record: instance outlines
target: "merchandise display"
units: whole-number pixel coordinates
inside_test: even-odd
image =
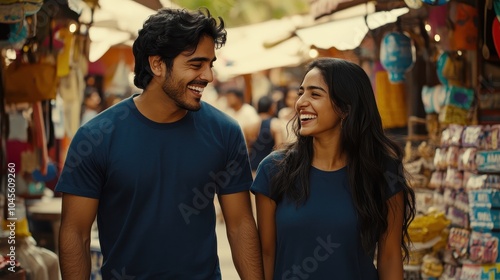
[[[8,263],[4,262],[0,264],[0,276],[2,275],[2,271],[6,272],[9,277],[13,277],[12,270],[15,270],[15,274],[24,275],[26,279],[41,280],[55,280],[60,279],[59,266],[58,258],[55,252],[39,246],[33,237],[30,231],[28,220],[26,213],[25,200],[17,197],[15,206],[16,222],[13,227],[12,220],[3,220],[2,230],[0,230],[0,258],[4,259],[8,258]],[[5,199],[1,195],[0,200]],[[11,278],[14,279],[25,279],[23,278]]]
[[[225,110],[226,96],[219,95],[224,88],[235,86],[244,88],[245,100],[256,100],[260,95],[272,93],[272,98],[281,106],[280,92],[300,82],[296,79],[305,66],[316,57],[338,57],[358,63],[370,77],[384,130],[397,136],[405,151],[404,166],[409,175],[408,180],[415,192],[416,216],[408,228],[411,241],[409,260],[404,265],[405,280],[479,280],[500,279],[500,36],[500,0],[415,0],[393,1],[305,1],[312,3],[310,15],[294,14],[289,18],[283,10],[250,16],[245,13],[259,8],[232,10],[230,14],[220,16],[225,20],[229,42],[217,52],[217,61],[213,66],[214,82],[202,93],[207,103],[211,92],[218,109]],[[42,219],[29,209],[30,201],[40,202],[47,196],[60,198],[61,194],[54,190],[69,148],[69,144],[82,123],[83,113],[87,112],[85,88],[95,89],[101,100],[91,112],[103,111],[126,97],[141,91],[134,84],[134,57],[131,43],[146,18],[158,9],[144,6],[146,2],[161,2],[161,6],[172,1],[125,1],[116,15],[108,10],[118,0],[58,1],[29,0],[14,0],[0,5],[0,45],[3,61],[0,67],[4,78],[0,91],[0,159],[14,167],[16,205],[8,208],[15,211],[15,231],[10,230],[6,202],[7,188],[0,186],[0,204],[4,214],[0,216],[0,279],[61,280],[57,253],[61,211],[59,203],[50,212],[51,218]],[[102,255],[96,226],[93,226],[90,240],[91,280],[101,280]],[[259,38],[270,34],[261,26],[287,21],[286,34],[273,27],[273,38]],[[16,261],[10,258],[9,235],[16,235]],[[130,2],[144,9],[134,9],[133,20],[123,11]],[[266,22],[245,23],[245,18],[264,21],[264,14],[281,15]],[[234,7],[247,7],[251,1],[240,0]],[[353,47],[345,41],[354,39],[361,41]],[[98,140],[96,135],[88,135],[93,145]],[[103,27],[107,27],[105,35],[98,36]],[[304,34],[315,31],[310,40]],[[246,43],[254,49],[247,52]]]
[[[500,263],[498,248],[500,232],[500,125],[471,125],[449,124],[443,129],[433,157],[423,156],[423,148],[415,152],[419,154],[406,164],[407,170],[414,176],[425,177],[415,188],[417,209],[420,213],[410,225],[410,236],[414,244],[421,244],[439,236],[445,241],[445,246],[439,247],[429,244],[423,248],[413,250],[409,265],[420,277],[411,279],[498,279],[500,275],[496,268]]]

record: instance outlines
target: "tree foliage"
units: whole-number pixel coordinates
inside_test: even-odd
[[[308,12],[309,7],[308,0],[290,0],[286,1],[278,0],[174,0],[174,2],[180,6],[190,9],[196,9],[199,7],[207,7],[213,15],[222,17],[226,23],[227,27],[234,27],[251,24],[298,14],[303,14]]]

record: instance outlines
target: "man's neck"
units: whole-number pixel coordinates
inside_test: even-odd
[[[183,118],[187,114],[188,110],[179,108],[168,96],[162,93],[151,91],[147,91],[145,90],[142,94],[137,96],[133,99],[136,106],[140,113],[149,119],[155,122],[160,123],[172,123],[177,121]]]

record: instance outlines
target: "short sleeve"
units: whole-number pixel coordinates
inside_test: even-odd
[[[264,195],[276,201],[276,197],[271,197],[271,183],[272,177],[276,174],[277,170],[276,161],[281,155],[277,152],[273,152],[263,159],[260,163],[258,167],[256,172],[256,176],[252,185],[251,188],[252,193],[259,193]]]
[[[99,199],[102,187],[104,185],[103,154],[100,148],[102,148],[102,142],[96,141],[92,136],[92,129],[86,126],[79,128],[70,145],[62,171],[55,189],[56,191],[81,196]]]
[[[244,137],[240,127],[234,122],[230,131],[228,140],[227,138],[228,148],[227,165],[226,170],[228,173],[230,178],[228,184],[219,188],[218,194],[222,195],[235,193],[243,191],[249,191],[252,181],[252,176],[249,158]]]
[[[386,170],[384,174],[386,179],[387,184],[386,195],[386,199],[390,198],[401,191],[405,188],[406,181],[407,179],[405,175],[402,163],[400,161],[391,158],[386,160]]]

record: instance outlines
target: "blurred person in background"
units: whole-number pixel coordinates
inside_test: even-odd
[[[224,93],[227,102],[227,106],[226,113],[237,121],[243,130],[247,126],[255,124],[260,122],[260,119],[256,109],[251,104],[245,103],[244,98],[244,94],[242,90],[235,88],[228,88]]]
[[[96,116],[101,110],[101,98],[99,93],[97,89],[93,87],[87,87],[84,93],[82,113],[81,121],[81,125],[83,125]]]
[[[121,101],[125,99],[122,95],[110,94],[108,94],[106,100],[105,98],[105,103],[106,109],[111,107],[116,104],[117,104]]]
[[[215,49],[223,46],[227,40],[223,20],[213,18],[207,9],[193,10],[163,8],[146,20],[133,45],[135,60],[135,73],[134,84],[143,91],[111,107],[82,126],[73,139],[56,190],[63,193],[61,225],[59,239],[59,254],[63,279],[89,279],[91,264],[89,247],[91,226],[97,214],[100,247],[103,256],[102,279],[221,279],[217,248],[214,197],[217,193],[226,224],[227,235],[236,269],[241,279],[263,279],[262,262],[256,225],[252,215],[249,188],[253,180],[243,134],[236,121],[217,109],[201,100],[203,90],[213,79],[212,67],[215,60]]]
[[[253,172],[257,171],[258,164],[277,147],[280,147],[284,140],[284,128],[280,120],[275,116],[277,105],[270,96],[263,96],[258,101],[257,111],[261,121],[246,127],[244,133],[246,140],[248,144],[251,167]]]
[[[402,163],[403,153],[400,147],[385,135],[369,78],[361,67],[351,62],[330,58],[323,58],[313,61],[309,66],[298,91],[299,98],[295,105],[296,115],[292,121],[297,140],[281,150],[272,153],[261,162],[251,189],[256,195],[257,217],[264,263],[265,279],[299,279],[322,280],[326,279],[403,280],[403,255],[408,258],[408,227],[415,214],[414,193],[408,184]],[[377,266],[373,263],[377,250]]]
[[[295,104],[298,99],[298,94],[299,84],[292,83],[291,85],[287,87],[286,91],[285,91],[283,100],[284,106],[278,112],[277,116],[282,122],[286,132],[285,137],[285,142],[289,143],[293,142],[296,138],[292,129],[292,125],[290,122],[296,114],[295,108]]]

